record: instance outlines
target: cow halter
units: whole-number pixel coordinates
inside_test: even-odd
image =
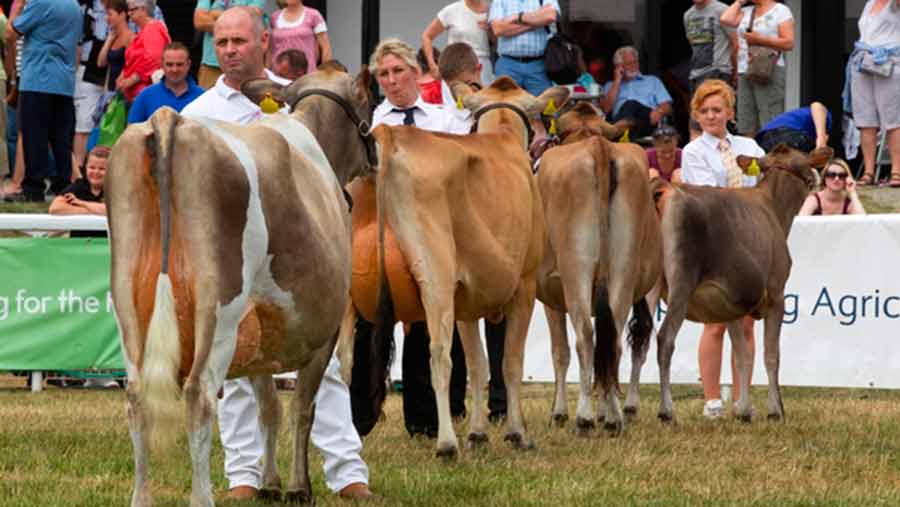
[[[527,114],[519,107],[510,103],[500,102],[496,102],[488,105],[476,111],[473,116],[473,123],[470,133],[476,133],[480,119],[485,114],[493,110],[502,109],[509,109],[518,115],[524,124],[527,131],[527,142],[526,151],[531,145],[535,135],[535,134]]]
[[[329,90],[323,89],[309,89],[299,94],[290,105],[290,112],[293,113],[300,101],[309,96],[321,96],[329,99],[338,104],[349,118],[356,126],[358,135],[365,146],[367,159],[369,165],[372,170],[377,166],[377,157],[375,144],[370,132],[371,128],[368,122],[360,118],[349,102],[344,98],[337,94]]]

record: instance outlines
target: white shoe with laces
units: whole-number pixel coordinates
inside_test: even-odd
[[[725,414],[724,405],[721,399],[711,399],[706,401],[703,410],[703,416],[709,419],[716,419],[723,418]]]

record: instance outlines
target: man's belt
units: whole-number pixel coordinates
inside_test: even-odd
[[[530,63],[536,61],[541,60],[545,57],[543,55],[535,56],[528,56],[524,57],[505,55],[501,55],[502,57],[507,58],[523,63]]]

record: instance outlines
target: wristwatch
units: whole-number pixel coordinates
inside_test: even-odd
[[[517,18],[517,23],[520,24],[525,24],[523,18],[524,12],[519,11]]]

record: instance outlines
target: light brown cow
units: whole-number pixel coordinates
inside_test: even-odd
[[[622,348],[619,341],[630,307],[634,310],[630,336],[632,349],[643,349],[652,330],[652,317],[644,297],[660,277],[662,269],[662,253],[658,220],[653,205],[648,179],[647,159],[642,148],[631,143],[613,143],[602,136],[616,137],[616,130],[601,119],[590,105],[581,103],[560,118],[562,145],[549,150],[542,156],[538,177],[548,230],[548,242],[538,278],[538,298],[543,302],[551,334],[556,386],[552,420],[561,426],[567,420],[566,375],[569,364],[569,352],[565,316],[568,311],[577,336],[576,347],[579,361],[580,389],[575,428],[584,435],[594,426],[591,392],[593,375],[603,391],[597,418],[615,435],[623,430],[624,420],[617,396],[619,362]],[[591,329],[592,308],[595,316],[595,331]]]
[[[450,415],[448,388],[451,367],[450,348],[454,319],[463,342],[474,397],[468,440],[471,447],[487,441],[487,420],[484,393],[487,381],[487,365],[476,322],[484,316],[505,315],[507,322],[503,368],[509,406],[506,439],[519,448],[533,447],[523,420],[520,397],[524,345],[535,297],[536,275],[546,240],[541,202],[526,150],[529,142],[528,119],[542,111],[550,99],[561,105],[570,93],[563,87],[553,87],[536,99],[516,86],[510,78],[502,78],[475,95],[465,84],[453,89],[468,108],[475,112],[478,134],[466,136],[434,133],[410,127],[378,126],[373,132],[381,152],[376,184],[378,221],[378,304],[373,316],[370,302],[358,301],[354,285],[354,302],[364,315],[376,319],[374,351],[389,351],[395,319],[426,320],[431,340],[431,369],[439,420],[437,454],[442,457],[455,457],[459,448]],[[376,390],[387,375],[390,354],[383,354],[372,369],[377,371]],[[396,252],[404,258],[393,262],[386,255],[390,234],[396,239]],[[383,394],[375,401],[378,414]],[[375,285],[367,293],[376,294]]]
[[[112,255],[111,281],[113,298],[128,374],[128,418],[135,455],[135,485],[132,506],[150,505],[147,446],[160,443],[155,437],[174,437],[184,422],[179,401],[185,402],[193,471],[191,506],[213,506],[209,469],[213,411],[223,379],[252,375],[265,442],[261,494],[278,497],[281,486],[274,459],[281,407],[270,374],[298,370],[300,380],[293,396],[294,452],[286,499],[303,502],[312,501],[307,465],[307,448],[314,411],[313,400],[333,350],[336,334],[349,299],[350,269],[350,217],[341,185],[367,165],[367,144],[361,135],[335,135],[359,129],[350,116],[367,114],[368,71],[355,80],[345,73],[329,70],[308,75],[286,89],[266,81],[245,84],[244,93],[259,100],[267,93],[293,104],[304,90],[316,89],[331,96],[305,96],[291,117],[280,113],[246,126],[210,120],[189,119],[166,107],[156,112],[148,122],[130,125],[112,151],[105,188]]]
[[[787,241],[793,220],[808,194],[819,182],[818,173],[812,168],[824,165],[832,156],[831,148],[819,148],[808,155],[782,146],[757,161],[765,175],[755,188],[725,189],[687,185],[662,185],[655,196],[664,199],[661,220],[665,277],[662,297],[668,302],[668,311],[659,331],[658,359],[662,394],[658,416],[667,423],[674,420],[670,381],[670,368],[676,335],[684,319],[707,323],[728,323],[728,330],[736,355],[740,396],[735,406],[735,417],[749,422],[753,413],[749,395],[750,359],[740,322],[745,315],[765,319],[765,363],[769,380],[768,414],[769,419],[782,420],[784,412],[778,379],[780,333],[784,311],[784,288],[792,266]],[[754,159],[740,155],[737,161],[745,170]]]

